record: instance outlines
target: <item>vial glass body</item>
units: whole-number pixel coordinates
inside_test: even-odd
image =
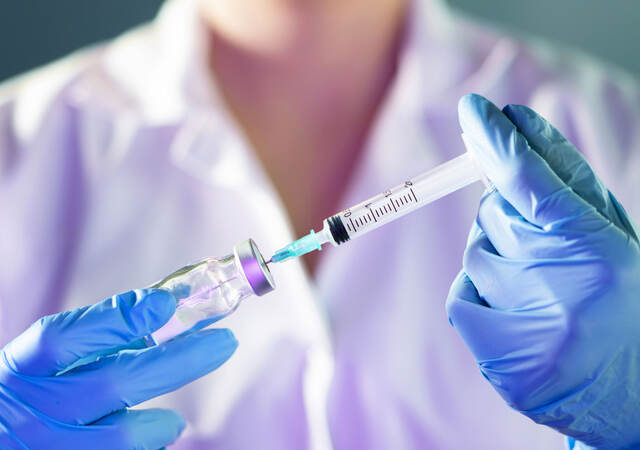
[[[261,295],[272,290],[274,285],[271,275],[260,253],[251,239],[234,247],[234,253],[220,258],[208,258],[178,270],[151,287],[166,290],[176,298],[176,311],[166,324],[144,339],[148,345],[159,344],[187,331],[202,328],[234,312],[244,299],[256,294]]]

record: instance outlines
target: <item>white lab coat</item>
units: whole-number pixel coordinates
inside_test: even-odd
[[[208,80],[193,1],[167,3],[157,20],[108,43],[86,50],[5,84],[0,94],[0,315],[3,343],[10,340],[40,316],[93,303],[118,292],[148,285],[181,266],[204,256],[227,254],[234,244],[252,236],[266,254],[295,239],[286,212],[249,145]],[[483,379],[467,349],[447,320],[444,304],[449,284],[460,267],[467,232],[474,217],[482,187],[477,184],[341,247],[327,250],[313,281],[297,260],[273,267],[277,290],[265,297],[248,299],[235,314],[218,324],[232,329],[240,342],[238,352],[219,370],[183,388],[143,405],[175,408],[184,414],[190,426],[174,448],[347,449],[550,449],[563,447],[564,438],[512,411]],[[451,16],[436,2],[415,2],[397,74],[367,142],[367,148],[341,203],[345,207],[463,152],[456,115],[457,100],[466,92],[479,92],[499,104],[525,102],[554,122],[585,154],[607,184],[637,220],[639,211],[638,192],[640,97],[636,81],[573,55],[556,53],[543,46],[527,46]]]

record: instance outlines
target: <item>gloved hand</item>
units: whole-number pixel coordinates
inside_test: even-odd
[[[147,289],[123,293],[95,305],[42,318],[4,348],[0,365],[0,449],[157,449],[173,442],[183,430],[185,422],[177,412],[162,409],[130,410],[126,408],[178,388],[217,368],[231,356],[238,344],[229,330],[218,329],[202,331],[147,349],[140,339],[162,326],[175,311],[175,299],[166,291]]]
[[[640,444],[640,250],[637,231],[622,207],[599,180],[579,152],[553,127],[528,107],[509,105],[501,111],[483,97],[468,94],[459,103],[459,116],[462,128],[472,142],[472,152],[496,189],[484,196],[464,254],[463,269],[452,285],[447,303],[447,311],[451,322],[471,350],[483,374],[509,405],[539,423],[547,425],[590,446],[621,449]]]

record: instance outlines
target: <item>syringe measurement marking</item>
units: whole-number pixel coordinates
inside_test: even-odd
[[[349,231],[354,233],[356,232],[365,225],[369,224],[369,222],[378,222],[377,217],[381,217],[392,212],[398,212],[398,209],[407,205],[413,202],[419,202],[413,189],[406,185],[410,192],[395,198],[391,197],[390,192],[384,196],[388,197],[388,201],[384,204],[377,208],[371,209],[370,204],[365,205],[369,212],[363,214],[355,219],[355,221],[349,216],[349,223],[346,224]]]

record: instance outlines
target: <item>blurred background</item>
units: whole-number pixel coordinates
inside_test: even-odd
[[[2,60],[0,67],[0,80],[58,58],[82,46],[110,38],[139,23],[152,19],[163,0],[108,0],[98,1],[76,0],[1,0],[0,5],[0,53]],[[640,76],[640,58],[638,54],[640,38],[640,5],[637,0],[615,0],[611,2],[600,0],[538,0],[529,2],[508,0],[447,0],[452,7],[514,33],[539,37],[585,51]]]

